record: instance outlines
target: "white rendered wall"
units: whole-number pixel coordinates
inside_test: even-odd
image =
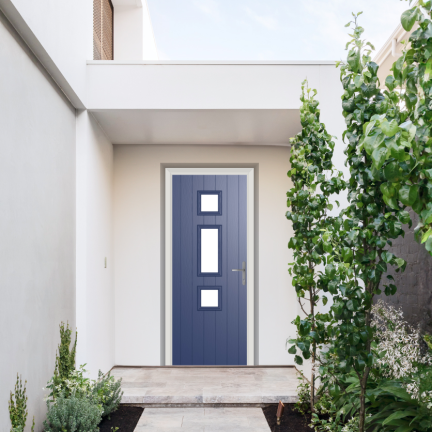
[[[150,60],[157,60],[158,56],[150,17],[146,2],[142,6],[140,1],[134,0],[118,0],[113,2],[114,8],[114,59],[117,61]]]
[[[93,2],[89,0],[76,0],[72,1],[62,0],[40,0],[36,1],[22,0],[0,0],[0,7],[8,14],[12,14],[14,8],[23,19],[33,35],[31,37],[24,29],[25,25],[18,29],[23,34],[30,38],[35,37],[43,47],[49,57],[56,65],[64,77],[80,98],[84,102],[86,82],[86,60],[93,58]]]
[[[163,193],[161,179],[161,163],[184,164],[221,164],[258,164],[256,175],[258,179],[257,204],[258,212],[256,219],[258,230],[255,247],[259,249],[258,263],[260,277],[256,282],[258,293],[256,314],[258,339],[259,364],[293,364],[293,360],[284,347],[286,339],[296,333],[291,323],[297,313],[296,296],[291,284],[286,264],[292,259],[286,243],[292,234],[291,226],[285,218],[286,206],[285,194],[291,184],[285,173],[289,168],[289,147],[241,146],[168,146],[114,145],[114,223],[116,330],[115,363],[119,365],[163,365],[163,323],[162,270],[163,256],[161,248],[163,241],[161,230],[164,216],[161,212]]]
[[[77,118],[77,241],[76,252],[77,291],[76,300],[77,326],[79,335],[77,351],[77,364],[87,364],[86,368],[92,378],[96,378],[99,368],[105,373],[114,365],[114,303],[112,233],[112,193],[113,171],[113,148],[94,118],[86,111],[81,111]]]
[[[9,392],[14,389],[17,372],[27,381],[28,407],[29,414],[27,432],[33,416],[36,420],[36,431],[40,431],[46,408],[43,388],[54,372],[56,351],[59,341],[59,325],[62,320],[75,327],[75,111],[64,96],[6,23],[4,17],[0,12],[0,59],[1,69],[0,92],[0,293],[0,350],[1,356],[0,379],[0,431],[10,431],[8,407]]]
[[[153,29],[150,12],[148,6],[147,0],[142,0],[143,8],[143,60],[159,60],[156,41]]]
[[[143,8],[129,5],[124,6],[117,5],[119,6],[115,6],[114,21],[114,56],[115,60],[143,60]]]
[[[282,109],[298,109],[302,81],[307,77],[312,88],[316,88],[320,92],[324,86],[327,92],[332,92],[332,98],[337,101],[340,87],[339,73],[333,62],[322,63],[316,62],[305,63],[275,62],[197,62],[180,62],[159,61],[153,62],[110,64],[106,62],[89,62],[88,69],[87,108],[91,110],[112,109]],[[337,115],[342,112],[339,108]],[[326,79],[331,76],[331,80]]]

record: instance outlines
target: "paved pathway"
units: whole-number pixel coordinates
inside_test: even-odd
[[[261,408],[145,408],[145,409],[134,432],[223,432],[269,432],[270,430]]]
[[[297,399],[298,372],[293,367],[225,368],[159,368],[143,367],[137,368],[117,367],[112,370],[112,375],[116,378],[122,378],[122,388],[124,392],[122,403],[145,404],[213,404],[253,404],[276,403],[280,400],[287,403],[295,403]]]

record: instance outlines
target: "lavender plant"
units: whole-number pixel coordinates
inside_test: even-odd
[[[101,422],[103,410],[102,407],[89,398],[80,398],[73,396],[66,397],[62,392],[56,398],[54,402],[50,400],[47,401],[47,418],[44,422],[45,432],[99,432],[98,424]]]
[[[109,373],[105,376],[100,370],[98,374],[98,379],[92,383],[91,393],[95,399],[99,402],[103,409],[102,416],[108,416],[117,409],[121,401],[123,393],[121,390],[121,379],[117,380]]]

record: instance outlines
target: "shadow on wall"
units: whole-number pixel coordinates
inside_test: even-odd
[[[407,266],[404,273],[397,273],[393,270],[389,272],[395,279],[395,284],[398,290],[394,296],[386,296],[384,293],[376,297],[375,301],[381,298],[386,302],[398,308],[402,308],[405,319],[412,325],[416,327],[419,323],[422,330],[428,333],[432,333],[432,256],[429,255],[424,246],[417,243],[414,237],[414,229],[417,225],[419,220],[418,215],[411,210],[410,215],[413,222],[412,227],[404,226],[405,238],[399,237],[397,240],[393,241],[393,245],[389,250],[399,257],[407,260]]]

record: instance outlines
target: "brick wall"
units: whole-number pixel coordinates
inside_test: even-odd
[[[411,324],[415,326],[420,323],[422,330],[432,334],[432,256],[430,256],[423,246],[416,242],[414,238],[414,229],[418,223],[418,217],[415,213],[411,211],[411,218],[413,222],[411,229],[405,226],[405,236],[394,241],[390,251],[407,261],[407,266],[404,273],[397,273],[393,270],[388,274],[392,274],[395,279],[395,285],[398,287],[396,295],[387,297],[384,293],[377,297],[376,300],[381,298],[388,303],[396,307],[402,307],[405,319]]]

